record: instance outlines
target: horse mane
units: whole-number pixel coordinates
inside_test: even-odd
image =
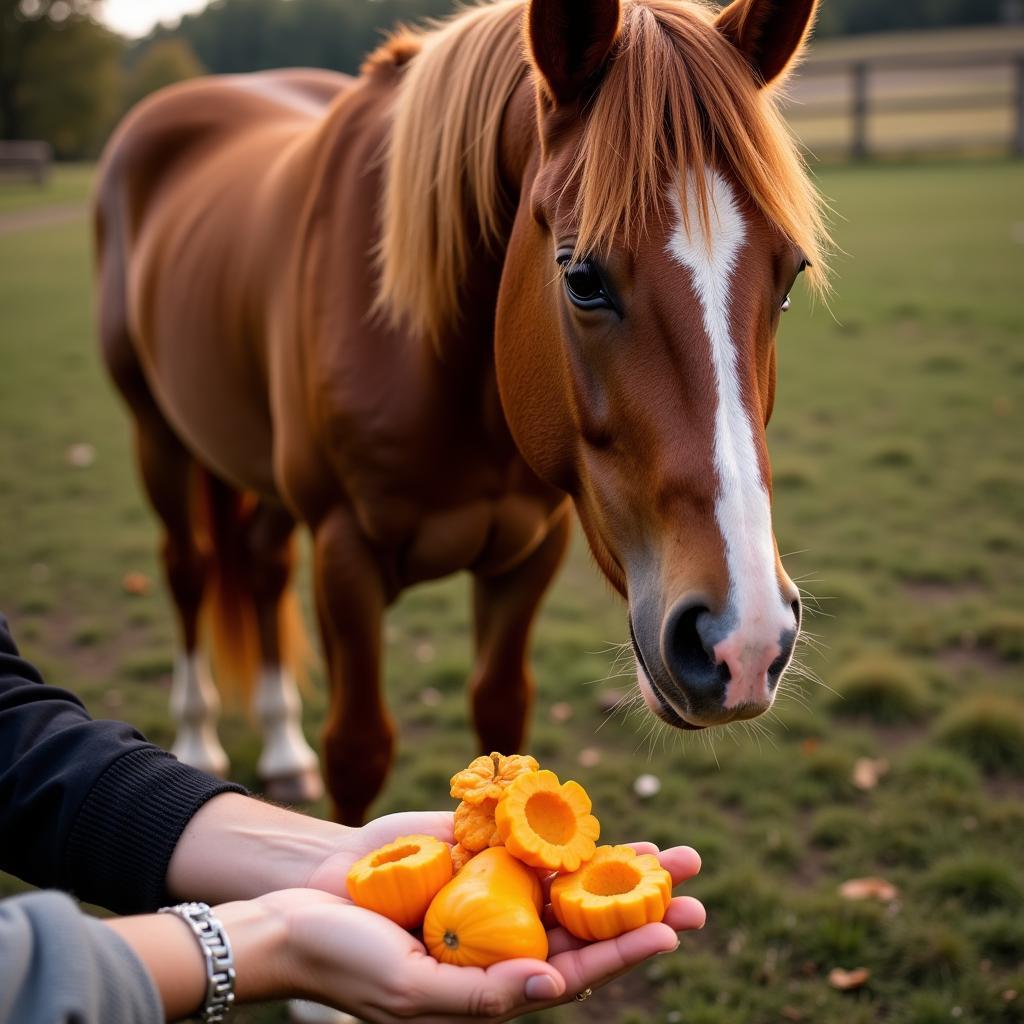
[[[608,250],[615,239],[630,247],[642,238],[649,213],[670,210],[673,189],[685,214],[687,180],[696,188],[700,218],[706,227],[711,205],[704,168],[715,165],[729,172],[771,223],[806,255],[810,285],[820,292],[827,288],[825,207],[778,107],[778,88],[758,86],[744,58],[712,25],[718,8],[686,0],[623,0],[619,33],[608,64],[586,110],[581,142],[564,188],[578,226],[575,257]],[[498,149],[503,112],[514,89],[531,68],[523,34],[525,0],[499,0],[470,8],[414,32],[404,28],[369,59],[368,66],[403,65],[388,149],[382,235],[377,254],[380,272],[377,311],[436,340],[458,317],[459,289],[473,251],[480,245],[494,247],[509,210],[499,182]]]

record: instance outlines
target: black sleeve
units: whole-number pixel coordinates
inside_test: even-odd
[[[34,885],[57,887],[122,914],[151,911],[168,902],[164,880],[171,855],[188,821],[208,799],[223,792],[246,792],[243,788],[184,765],[123,722],[92,720],[79,699],[71,692],[45,684],[36,669],[20,657],[4,619],[0,615],[0,868]]]

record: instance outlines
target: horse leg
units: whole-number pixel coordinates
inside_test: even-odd
[[[391,763],[394,729],[382,697],[380,671],[382,618],[386,602],[383,572],[346,508],[335,508],[316,526],[314,536],[314,571],[317,610],[322,634],[330,687],[330,704],[323,734],[325,773],[334,817],[345,824],[358,825],[364,821],[367,809],[381,789]]]
[[[201,549],[194,527],[194,496],[199,469],[155,408],[143,415],[136,405],[136,453],[147,496],[166,529],[162,549],[165,574],[176,607],[182,646],[175,660],[169,708],[178,728],[172,751],[181,761],[220,776],[227,774],[228,758],[218,738],[215,726],[221,702],[199,643],[199,615],[211,568],[211,552]]]
[[[534,686],[533,676],[527,659],[530,630],[541,600],[562,562],[570,538],[571,520],[569,514],[562,514],[539,547],[524,561],[508,572],[498,575],[476,574],[474,578],[474,610],[476,661],[470,687],[474,721],[482,752],[517,753],[523,742]]]
[[[263,746],[257,769],[268,799],[288,804],[311,802],[323,795],[318,758],[306,740],[301,727],[301,699],[295,679],[296,662],[302,660],[302,654],[293,647],[305,639],[298,608],[289,586],[295,561],[293,538],[295,521],[283,506],[270,502],[259,502],[246,518],[244,545],[247,556],[247,573],[255,613],[261,660],[252,706],[261,725]]]

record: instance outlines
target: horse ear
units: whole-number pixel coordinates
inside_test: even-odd
[[[528,19],[528,40],[530,52],[552,98],[557,103],[569,103],[577,99],[585,87],[602,69],[618,34],[620,10],[619,0],[530,0]]]
[[[814,20],[819,0],[734,0],[717,16],[716,27],[743,55],[751,66],[760,84],[767,84],[783,73],[801,51]]]

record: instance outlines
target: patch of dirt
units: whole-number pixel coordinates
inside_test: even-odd
[[[994,652],[986,648],[980,647],[951,647],[942,650],[935,656],[942,667],[955,674],[970,670],[979,670],[987,674],[1004,674],[1008,667],[1007,662]]]
[[[88,211],[87,203],[75,202],[0,214],[0,236],[65,224],[85,218]]]
[[[948,606],[965,599],[979,596],[984,592],[984,588],[979,582],[971,581],[953,583],[924,581],[915,581],[904,583],[903,588],[908,597],[916,603],[931,606]]]

